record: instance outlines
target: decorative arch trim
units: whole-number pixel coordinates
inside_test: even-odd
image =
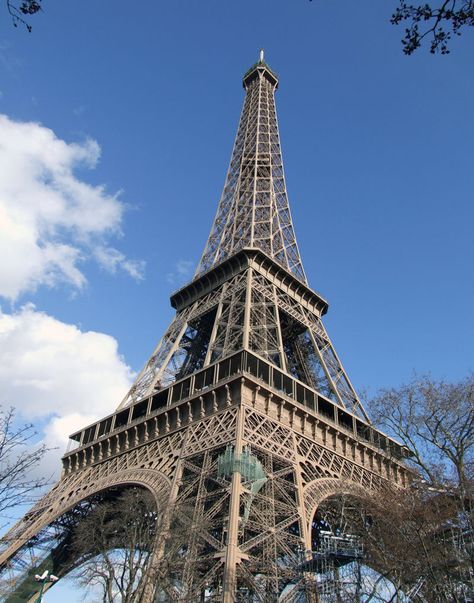
[[[307,520],[308,534],[311,534],[311,526],[313,517],[319,505],[326,499],[332,496],[345,494],[357,496],[361,497],[367,495],[367,490],[360,485],[354,482],[337,478],[322,478],[311,481],[304,489],[303,496],[305,512]]]

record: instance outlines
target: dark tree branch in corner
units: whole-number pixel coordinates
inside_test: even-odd
[[[35,14],[41,10],[41,0],[6,0],[7,8],[15,27],[22,24],[30,33],[32,30],[32,26],[27,22],[26,18]]]
[[[400,4],[391,17],[391,23],[397,25],[406,22],[408,26],[405,31],[405,35],[402,41],[404,54],[410,55],[419,48],[425,38],[430,39],[430,53],[448,54],[450,51],[448,45],[453,36],[460,36],[464,27],[474,26],[474,0],[445,0],[438,8],[425,4],[414,5],[408,3],[404,0],[400,0]]]
[[[425,39],[429,41],[431,53],[450,54],[448,45],[454,36],[460,36],[465,27],[474,26],[474,0],[444,0],[440,6],[433,6],[427,3],[419,4],[411,4],[405,0],[399,0],[399,5],[391,16],[390,22],[394,25],[406,24],[405,34],[402,39],[403,53],[410,55],[420,48]]]

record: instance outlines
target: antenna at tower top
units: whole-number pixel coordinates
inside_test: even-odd
[[[260,52],[260,62],[263,63],[264,61],[264,49],[261,49]]]

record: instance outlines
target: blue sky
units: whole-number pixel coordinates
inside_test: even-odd
[[[471,31],[454,41],[452,55],[433,57],[425,49],[408,58],[401,53],[402,29],[389,25],[392,3],[292,0],[142,2],[138,11],[130,2],[63,2],[44,0],[44,12],[32,19],[33,33],[13,28],[5,11],[0,20],[0,113],[2,117],[0,192],[0,236],[4,266],[0,271],[0,389],[3,399],[44,429],[44,438],[61,446],[67,431],[96,416],[113,410],[135,371],[139,371],[172,317],[168,294],[189,279],[204,247],[224,181],[243,98],[241,77],[264,47],[267,61],[280,76],[277,104],[289,198],[303,262],[311,286],[329,300],[330,308],[325,324],[355,387],[372,391],[408,380],[414,371],[452,380],[462,378],[473,366],[473,209],[474,75],[472,69],[474,38]]]

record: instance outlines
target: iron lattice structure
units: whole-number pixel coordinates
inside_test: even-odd
[[[287,197],[274,96],[278,81],[276,75],[262,62],[255,66],[244,76],[243,85],[247,92],[224,188],[210,235],[196,273],[198,275],[212,268],[241,249],[248,247],[258,247],[285,268],[306,283],[306,279],[296,241]]]
[[[29,564],[47,563],[59,575],[74,563],[54,563],[68,538],[71,523],[95,496],[132,484],[152,491],[159,508],[193,508],[192,528],[180,548],[179,577],[166,592],[167,601],[281,602],[302,601],[298,573],[293,570],[301,564],[301,551],[311,549],[311,525],[319,502],[338,493],[363,494],[368,489],[380,490],[389,484],[404,485],[407,478],[401,447],[373,427],[340,362],[321,320],[329,305],[308,286],[296,242],[285,186],[274,97],[279,80],[262,58],[243,77],[246,96],[224,189],[207,244],[193,280],[170,297],[177,314],[128,394],[114,413],[70,436],[72,445],[64,456],[61,481],[6,535],[0,561],[12,586],[10,603],[20,587],[27,590]],[[144,603],[155,601],[156,582],[151,570]],[[165,547],[158,541],[151,565],[158,571]]]

